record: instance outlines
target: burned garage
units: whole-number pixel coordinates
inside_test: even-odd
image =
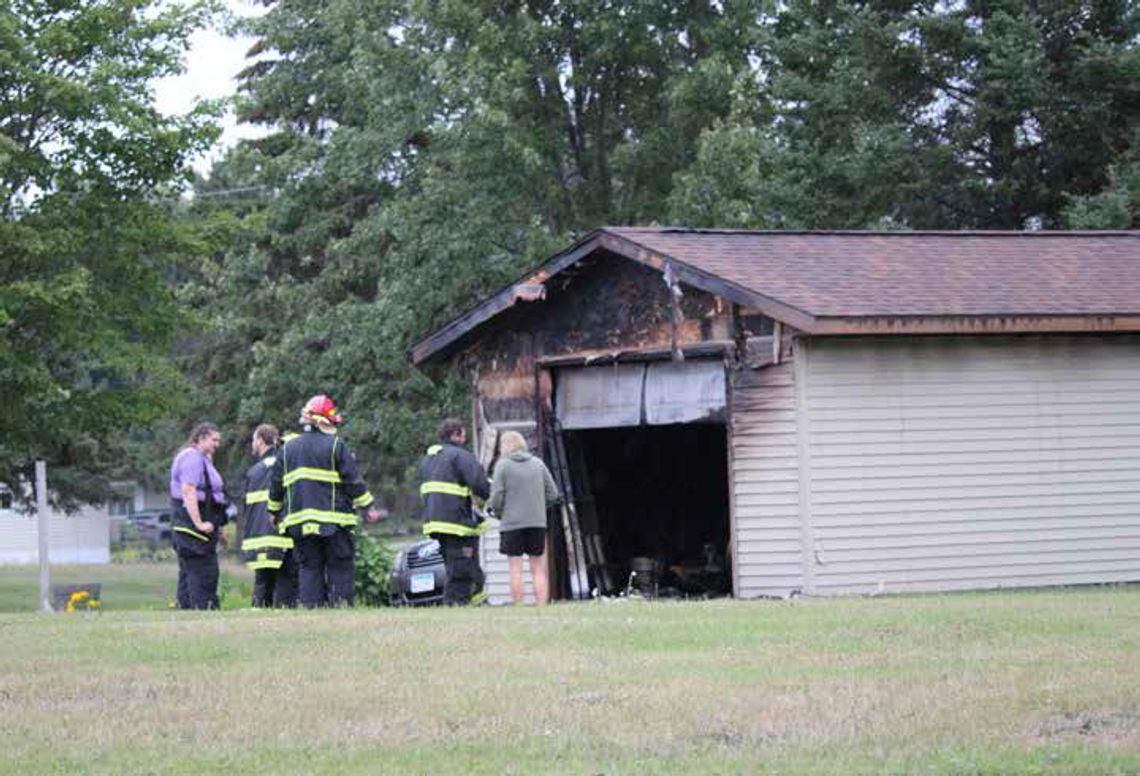
[[[411,357],[421,368],[458,370],[471,384],[474,449],[489,467],[500,431],[519,430],[548,464],[566,498],[549,522],[554,597],[574,599],[636,590],[646,595],[776,597],[1129,581],[1140,577],[1140,233],[984,233],[760,232],[650,228],[599,229],[413,346]],[[481,548],[491,599],[506,599],[506,567],[492,526]]]

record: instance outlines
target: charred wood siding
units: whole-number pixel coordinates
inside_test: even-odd
[[[668,287],[660,273],[613,254],[602,253],[551,280],[544,301],[522,303],[499,317],[461,357],[460,365],[474,375],[479,399],[488,423],[534,420],[536,396],[536,367],[541,359],[577,355],[584,356],[671,348],[674,325]],[[685,287],[680,306],[683,317],[678,326],[677,339],[681,345],[731,339],[729,306],[705,292]]]
[[[545,300],[519,303],[489,324],[458,358],[459,368],[472,377],[474,390],[475,424],[485,435],[508,429],[521,432],[535,448],[537,440],[539,406],[550,409],[550,386],[540,387],[542,360],[568,356],[589,356],[669,350],[673,344],[676,325],[676,343],[683,346],[715,341],[730,342],[732,334],[730,305],[706,292],[686,287],[679,304],[682,319],[675,324],[669,288],[660,272],[607,252],[601,252],[548,281]],[[488,595],[494,602],[509,599],[506,559],[498,553],[499,535],[493,527],[484,536],[481,553]]]
[[[809,340],[806,394],[810,456],[810,527],[813,544],[812,593],[831,594],[1121,582],[1140,579],[1140,337],[1133,335],[888,338]]]
[[[521,302],[488,325],[482,337],[465,353],[464,360],[474,359],[497,370],[510,368],[534,358],[668,347],[672,342],[673,314],[669,290],[661,273],[604,251],[585,260],[577,266],[548,281],[545,301]],[[684,344],[730,338],[728,306],[709,293],[683,286],[679,340]]]
[[[734,373],[731,408],[731,480],[733,511],[735,592],[738,597],[785,596],[804,587],[801,536],[795,371],[792,361],[756,369],[746,366]]]

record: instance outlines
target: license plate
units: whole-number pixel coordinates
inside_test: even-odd
[[[435,577],[434,573],[420,573],[411,575],[410,586],[410,593],[418,593],[428,592],[435,589]]]

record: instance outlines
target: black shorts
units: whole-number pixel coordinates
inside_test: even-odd
[[[500,553],[507,556],[514,557],[525,555],[533,557],[538,557],[544,554],[546,538],[546,528],[523,528],[502,532],[500,536]]]

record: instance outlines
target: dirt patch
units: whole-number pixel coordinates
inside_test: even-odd
[[[1036,733],[1037,737],[1045,739],[1067,739],[1071,740],[1090,739],[1105,741],[1140,741],[1140,710],[1120,710],[1101,712],[1070,712],[1060,716],[1049,717],[1039,724]]]

